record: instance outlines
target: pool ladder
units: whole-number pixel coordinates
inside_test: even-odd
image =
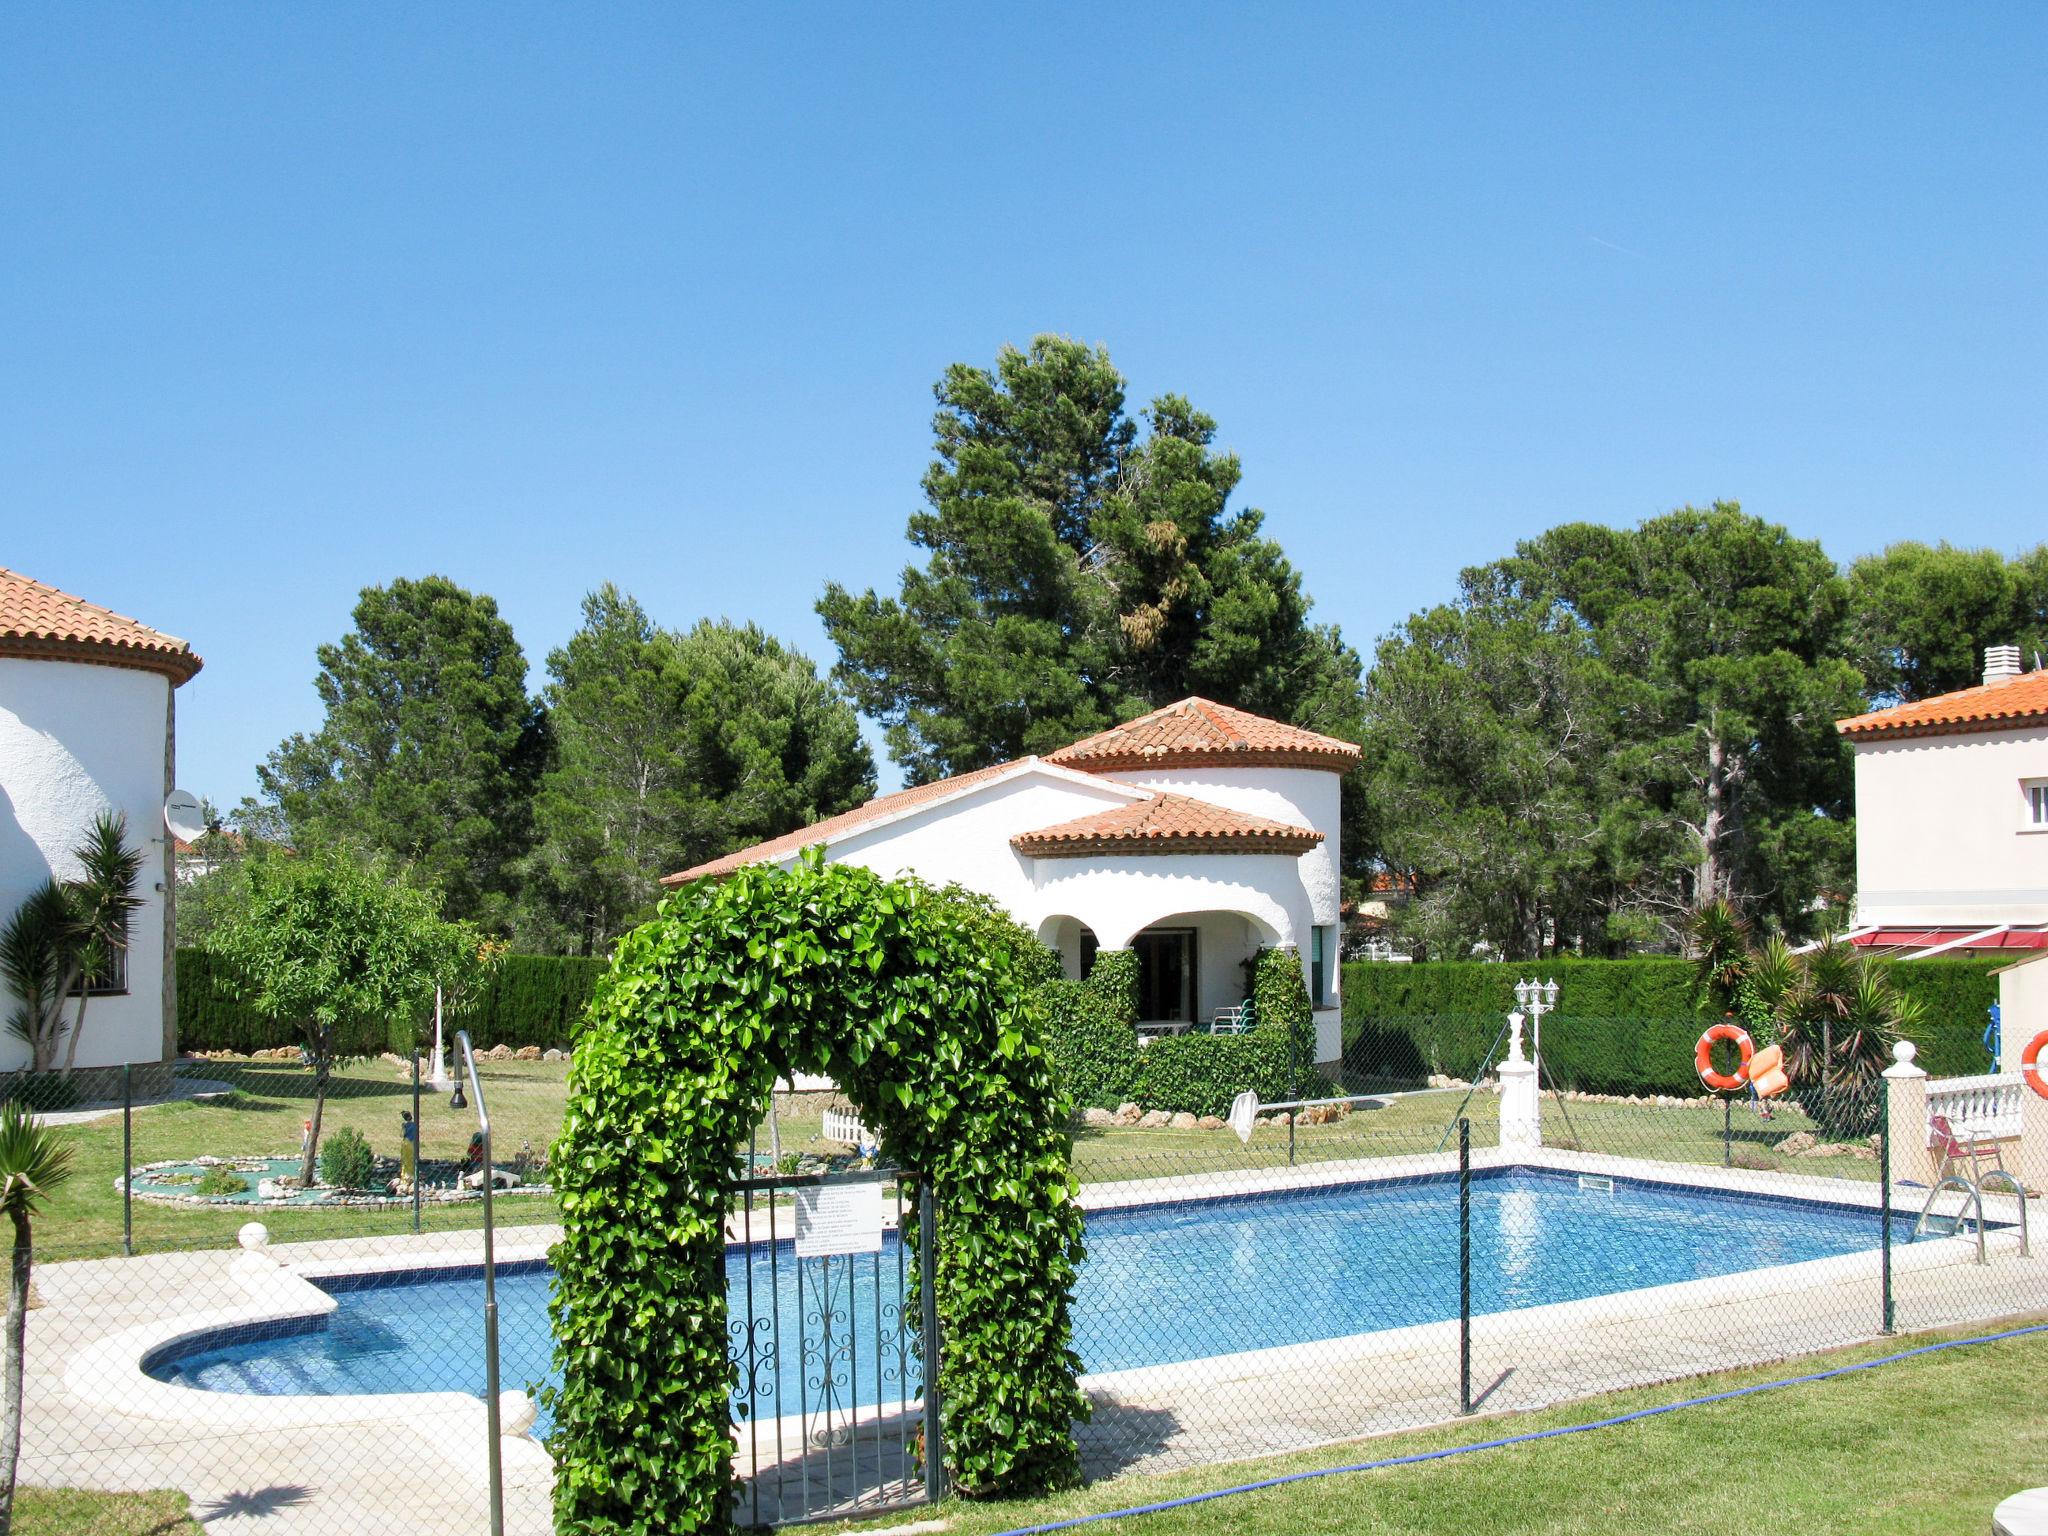
[[[1985,1235],[1986,1224],[1983,1207],[1983,1195],[1987,1184],[1994,1179],[2002,1180],[2011,1187],[2019,1214],[2020,1256],[2025,1257],[2031,1252],[2026,1190],[2014,1176],[2002,1169],[1993,1169],[1973,1182],[1953,1173],[1941,1178],[1929,1191],[1913,1230],[1915,1241],[1924,1235],[1932,1221],[1948,1220],[1951,1224],[1948,1235],[1960,1235],[1966,1217],[1974,1207],[1974,1231],[1978,1264],[1986,1264]],[[1952,1213],[1938,1213],[1933,1209],[1938,1198],[1944,1191],[1954,1191],[1968,1196],[1970,1204]]]

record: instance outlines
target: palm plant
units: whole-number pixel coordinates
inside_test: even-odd
[[[143,854],[127,845],[125,816],[102,812],[75,854],[81,874],[61,884],[51,879],[32,892],[0,931],[0,976],[18,1001],[6,1020],[8,1031],[29,1044],[31,1072],[44,1073],[60,1067],[67,1077],[75,1064],[93,977],[107,974],[127,948],[129,915],[143,903],[136,893],[143,862]],[[67,1019],[66,1006],[77,995],[76,1013]]]
[[[1696,976],[1696,987],[1702,1006],[1720,1012],[1731,1006],[1738,987],[1748,973],[1750,962],[1750,929],[1731,901],[1720,897],[1701,906],[1694,914],[1690,936]]]
[[[10,1531],[21,1438],[25,1332],[32,1264],[32,1218],[43,1201],[70,1176],[72,1151],[68,1143],[40,1124],[18,1101],[0,1105],[0,1209],[11,1222],[13,1230],[4,1351],[4,1396],[0,1396],[0,1536]]]

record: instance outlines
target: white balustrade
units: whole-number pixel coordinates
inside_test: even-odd
[[[2017,1138],[2023,1133],[2025,1081],[2017,1072],[1926,1080],[1927,1115],[1944,1115],[1952,1127],[1992,1138]],[[1934,1141],[1931,1125],[1928,1134],[1930,1147]]]
[[[856,1114],[847,1110],[829,1108],[824,1111],[821,1135],[823,1139],[857,1147],[870,1143],[874,1140]]]

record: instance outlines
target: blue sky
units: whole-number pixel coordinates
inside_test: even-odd
[[[1755,5],[1408,6],[100,7],[81,4],[0,14],[0,561],[192,640],[209,665],[180,695],[180,780],[226,804],[254,787],[254,765],[284,734],[317,725],[313,647],[340,634],[361,586],[436,570],[499,598],[538,673],[590,587],[614,578],[666,623],[748,617],[830,661],[811,605],[826,580],[893,587],[929,446],[930,385],[942,368],[1049,329],[1108,345],[1140,400],[1175,389],[1212,414],[1318,604],[1360,646],[1452,590],[1457,570],[1568,517],[1627,523],[1678,504],[1729,496],[1848,557],[1909,535],[2017,548],[2046,534],[2048,8]]]

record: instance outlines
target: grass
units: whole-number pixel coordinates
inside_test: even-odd
[[[134,1159],[138,1165],[184,1158],[287,1153],[296,1148],[312,1103],[309,1073],[292,1061],[209,1061],[190,1070],[233,1086],[226,1099],[155,1106],[133,1115]],[[1285,1128],[1260,1128],[1247,1148],[1230,1131],[1083,1127],[1076,1131],[1073,1164],[1082,1183],[1182,1175],[1225,1174],[1286,1165],[1288,1140]],[[1663,1107],[1544,1101],[1546,1143],[1659,1160],[1718,1165],[1723,1156],[1721,1115],[1715,1107]],[[132,1206],[136,1251],[226,1246],[244,1221],[261,1219],[279,1242],[410,1231],[410,1210],[168,1206],[137,1199]],[[121,1245],[121,1120],[117,1113],[67,1130],[76,1150],[76,1175],[57,1193],[40,1225],[44,1254],[52,1259],[119,1253]],[[1458,1091],[1407,1095],[1333,1125],[1296,1128],[1297,1162],[1435,1153],[1463,1097]],[[523,1142],[542,1152],[559,1130],[565,1099],[565,1064],[508,1060],[478,1064],[491,1111],[498,1162],[509,1163]],[[361,1131],[379,1156],[395,1158],[400,1142],[400,1112],[412,1106],[410,1074],[379,1059],[355,1063],[338,1072],[323,1116],[323,1136],[347,1124]],[[1876,1162],[1843,1157],[1791,1159],[1772,1152],[1772,1144],[1811,1123],[1789,1105],[1767,1124],[1742,1107],[1735,1117],[1736,1156],[1743,1165],[1868,1180],[1876,1177]],[[474,1107],[451,1111],[446,1096],[422,1089],[422,1158],[459,1160],[476,1125]],[[820,1111],[789,1111],[778,1116],[784,1152],[834,1150],[820,1139]],[[478,1202],[423,1207],[424,1231],[473,1229],[482,1219]],[[552,1221],[557,1213],[549,1196],[529,1196],[501,1202],[499,1219],[507,1225]],[[1476,1148],[1494,1144],[1498,1102],[1482,1092],[1466,1105]],[[764,1124],[755,1143],[765,1153],[771,1141]]]
[[[1101,1535],[1186,1536],[1227,1527],[1235,1536],[1294,1536],[1357,1531],[1403,1536],[1759,1536],[1983,1536],[1997,1501],[2042,1479],[2048,1462],[2048,1335],[1942,1351],[1873,1370],[1552,1440],[1374,1472],[1333,1476],[1094,1527]],[[1477,1421],[1304,1453],[1162,1476],[1129,1477],[1046,1500],[985,1504],[955,1500],[893,1520],[944,1517],[950,1536],[981,1536],[1078,1515],[1117,1510],[1292,1473],[1422,1452],[1601,1419],[1674,1400],[1679,1389],[1667,1386],[1584,1400],[1558,1410]],[[1685,1383],[1685,1395],[1699,1395],[1874,1358],[1942,1336],[1929,1335],[1760,1369],[1701,1377]]]
[[[21,1487],[17,1490],[14,1526],[15,1536],[198,1536],[202,1528],[190,1518],[187,1496],[174,1491],[122,1492]]]

